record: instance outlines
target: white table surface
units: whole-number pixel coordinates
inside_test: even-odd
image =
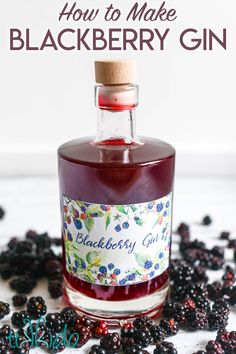
[[[207,245],[212,246],[216,244],[224,246],[227,243],[218,239],[219,233],[224,230],[228,230],[232,232],[232,236],[236,236],[236,180],[230,179],[195,178],[189,179],[180,178],[176,180],[174,202],[174,228],[182,221],[186,221],[192,225],[192,238],[196,237],[207,243]],[[51,236],[60,236],[59,206],[58,187],[57,179],[52,177],[36,178],[30,177],[28,178],[9,178],[0,179],[0,203],[6,210],[6,215],[3,221],[0,222],[0,246],[5,245],[10,237],[23,235],[29,229],[34,229],[40,232],[48,231]],[[208,340],[215,338],[216,332],[203,331],[193,332],[188,332],[181,330],[177,336],[168,338],[175,344],[179,354],[192,354],[193,352],[204,348]],[[43,296],[46,300],[49,312],[58,311],[63,305],[62,300],[52,300],[48,295],[45,282],[41,282],[32,294]],[[14,293],[10,290],[7,282],[0,281],[0,300],[11,303],[11,298]],[[228,330],[236,330],[236,305],[231,312]],[[210,214],[213,219],[212,225],[208,227],[204,227],[199,224],[200,221],[205,214]],[[63,353],[73,352],[86,353],[91,345],[96,342],[90,341],[88,344],[80,349],[67,349]],[[223,273],[219,271],[218,272],[208,271],[211,280],[220,279]],[[173,235],[173,256],[176,257],[178,246],[178,236]],[[226,255],[227,265],[233,258],[233,251],[226,249]],[[0,321],[1,325],[7,323],[10,317],[10,315]],[[41,349],[36,348],[31,352],[36,353],[42,353]],[[152,353],[154,347],[148,347],[149,352]]]

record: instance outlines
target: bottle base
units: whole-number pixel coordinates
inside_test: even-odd
[[[169,285],[169,280],[159,289],[150,295],[136,299],[123,301],[107,301],[91,298],[71,288],[67,282],[65,282],[65,299],[68,304],[76,309],[80,314],[85,315],[97,320],[101,320],[102,319],[107,321],[110,326],[120,326],[125,321],[132,320],[141,315],[145,315],[151,318],[158,317],[162,312],[162,308],[168,293]]]

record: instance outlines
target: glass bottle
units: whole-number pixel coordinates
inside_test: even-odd
[[[172,146],[160,140],[136,136],[135,127],[135,114],[138,103],[138,86],[134,84],[135,61],[103,61],[96,63],[95,103],[98,111],[98,127],[97,136],[77,139],[64,144],[58,149],[60,194],[61,205],[65,294],[67,301],[82,313],[98,318],[102,318],[112,323],[144,314],[153,317],[159,314],[168,292],[172,218],[172,197],[174,177],[175,151]]]

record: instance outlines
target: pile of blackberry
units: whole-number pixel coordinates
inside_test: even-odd
[[[80,348],[88,342],[91,338],[98,339],[99,343],[90,347],[89,354],[113,354],[117,353],[132,354],[149,354],[148,347],[154,345],[153,354],[177,354],[177,350],[171,342],[167,341],[169,337],[178,334],[179,329],[194,331],[207,329],[217,332],[215,340],[210,340],[204,350],[199,350],[196,354],[231,354],[236,353],[236,332],[228,332],[226,328],[228,323],[230,307],[236,305],[236,276],[235,269],[230,266],[225,265],[224,252],[221,247],[216,246],[211,249],[207,248],[206,244],[198,240],[191,240],[190,226],[182,222],[176,230],[180,237],[180,251],[182,259],[172,259],[170,270],[171,284],[169,297],[163,307],[163,318],[157,323],[145,316],[141,316],[133,321],[125,322],[122,326],[120,332],[109,332],[107,323],[103,320],[97,321],[87,317],[78,315],[73,308],[67,307],[56,313],[47,313],[47,307],[44,300],[41,296],[33,296],[28,299],[26,294],[30,293],[37,284],[38,279],[46,277],[48,281],[48,289],[52,298],[59,298],[63,293],[62,266],[61,256],[56,254],[53,247],[62,245],[60,239],[51,239],[47,233],[38,234],[34,231],[28,231],[23,240],[14,237],[9,242],[6,250],[0,253],[0,275],[5,280],[9,280],[10,287],[17,293],[12,297],[13,306],[20,309],[11,315],[11,325],[0,326],[0,354],[29,354],[31,346],[26,340],[30,335],[32,331],[44,341],[40,346],[53,354],[61,352],[66,348],[61,336],[65,333],[70,346],[74,348]],[[220,239],[225,241],[233,253],[232,260],[236,260],[236,240],[230,238],[230,233],[225,231],[220,234]],[[207,274],[207,269],[217,270],[225,268],[222,278],[210,284]],[[9,336],[13,337],[13,342],[15,334],[19,336],[19,342],[23,343],[22,347],[13,350],[9,348]],[[0,301],[0,319],[10,314],[10,304]],[[208,226],[211,222],[211,218],[207,216],[202,219],[202,225]],[[36,321],[43,317],[46,321],[38,325]],[[53,341],[56,347],[48,349],[46,345],[50,345]]]
[[[47,233],[39,234],[32,230],[29,230],[26,234],[24,239],[19,239],[15,237],[10,240],[7,245],[7,249],[0,253],[0,276],[5,280],[9,280],[9,284],[12,290],[16,292],[18,297],[15,301],[16,306],[21,306],[24,302],[18,295],[24,295],[30,293],[36,286],[39,279],[46,277],[48,281],[48,290],[52,298],[57,298],[63,295],[62,259],[61,255],[56,254],[53,249],[53,246],[60,246],[62,241],[58,238],[51,238]]]

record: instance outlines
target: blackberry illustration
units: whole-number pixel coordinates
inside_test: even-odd
[[[38,297],[31,297],[28,302],[27,305],[27,310],[29,314],[32,319],[37,319],[41,317],[46,314],[47,310],[47,308],[45,304],[45,302],[41,296],[36,296]]]
[[[107,351],[111,353],[116,353],[119,351],[121,344],[121,342],[119,334],[116,332],[112,333],[110,333],[101,338],[100,342],[100,346],[106,350]]]
[[[9,304],[4,302],[0,301],[0,319],[4,318],[4,317],[10,313],[10,308]]]
[[[63,316],[59,313],[48,313],[46,317],[46,324],[47,328],[57,333],[59,333],[62,331],[63,331],[65,323],[64,320]]]
[[[20,307],[27,303],[27,296],[23,294],[17,294],[13,296],[12,299],[12,300],[14,307]]]
[[[178,353],[176,349],[174,348],[174,344],[170,342],[164,341],[161,343],[157,344],[155,349],[154,350],[153,354],[176,354]]]
[[[26,311],[22,311],[18,312],[14,312],[11,318],[12,323],[14,326],[18,328],[22,328],[26,326],[30,321],[30,316],[28,312]]]

